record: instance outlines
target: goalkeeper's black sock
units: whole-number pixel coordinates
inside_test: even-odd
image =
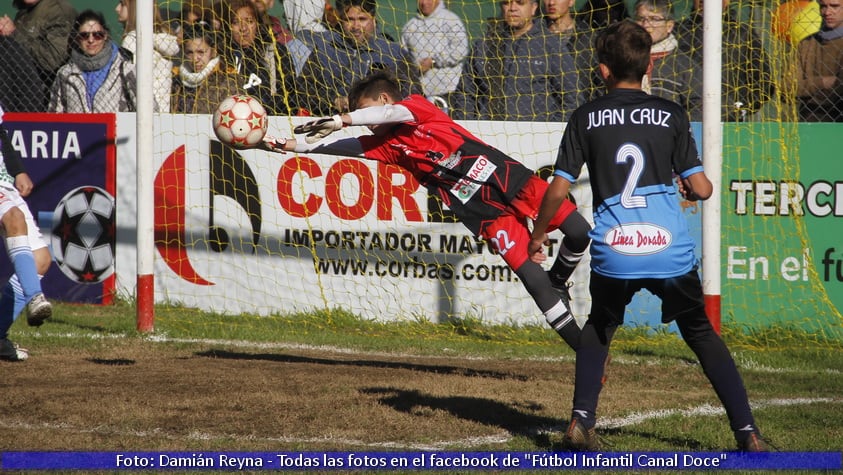
[[[579,348],[581,330],[569,309],[561,299],[556,305],[545,313],[546,321],[575,352]]]
[[[581,261],[586,251],[575,252],[570,250],[566,244],[566,239],[563,239],[559,248],[558,254],[548,273],[554,285],[563,285],[570,278],[579,262]]]

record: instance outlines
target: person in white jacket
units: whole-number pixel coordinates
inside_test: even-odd
[[[153,5],[154,10],[153,61],[153,87],[156,110],[160,112],[170,112],[170,99],[173,75],[173,58],[177,56],[180,50],[177,37],[169,32],[166,24],[161,17],[160,10]],[[121,46],[136,56],[137,48],[136,15],[136,0],[119,0],[118,4],[115,9],[119,22],[123,25],[124,29]]]
[[[461,74],[463,62],[469,51],[468,37],[464,23],[459,16],[446,8],[442,0],[418,0],[418,15],[410,19],[403,27],[401,33],[401,45],[411,53],[422,74],[420,79],[423,91],[428,96],[439,96],[448,94],[457,88]]]

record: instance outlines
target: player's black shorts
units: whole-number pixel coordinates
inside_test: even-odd
[[[632,279],[620,279],[603,276],[592,271],[590,279],[590,290],[592,301],[590,319],[598,324],[610,326],[623,324],[625,309],[630,302],[636,292],[644,288],[662,300],[662,322],[667,324],[686,312],[701,312],[704,318],[704,303],[702,286],[696,267],[684,275],[672,278]]]

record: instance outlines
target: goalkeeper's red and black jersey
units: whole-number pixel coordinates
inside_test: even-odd
[[[619,278],[668,278],[688,273],[696,263],[693,240],[689,235],[687,221],[681,210],[673,181],[674,173],[684,178],[703,171],[686,111],[679,104],[636,90],[618,89],[577,109],[568,123],[562,139],[554,173],[572,182],[576,181],[585,162],[588,168],[593,196],[594,226],[592,233],[591,262],[594,271],[605,276]]]
[[[485,225],[495,220],[509,204],[534,172],[513,158],[483,142],[451,119],[423,96],[412,95],[395,104],[406,107],[414,116],[414,121],[396,124],[390,133],[359,137],[366,158],[397,165],[411,172],[416,179],[443,202],[471,232],[478,236]]]

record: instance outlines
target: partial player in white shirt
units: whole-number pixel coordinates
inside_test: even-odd
[[[8,339],[8,331],[25,306],[27,310],[27,321],[30,326],[39,326],[52,315],[52,307],[43,294],[40,283],[40,277],[48,270],[51,260],[50,254],[31,213],[23,198],[29,195],[33,188],[33,183],[23,168],[18,154],[11,146],[8,134],[3,124],[3,110],[0,106],[0,235],[5,241],[6,249],[14,268],[15,272],[0,292],[0,360],[21,361],[28,358],[28,350],[19,347]]]

